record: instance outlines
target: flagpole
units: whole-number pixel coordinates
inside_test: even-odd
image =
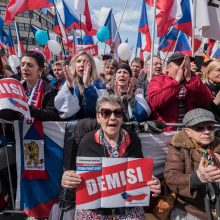
[[[153,60],[154,50],[155,34],[156,17],[156,8],[157,0],[154,0],[154,11],[153,15],[154,13],[153,25],[152,29],[152,33],[153,37],[152,35],[151,51],[150,67],[150,79],[152,79],[153,73]]]
[[[125,0],[125,3],[124,7],[120,21],[116,31],[116,33],[114,37],[114,41],[113,42],[117,41],[116,40],[117,35],[119,31],[120,26],[125,12],[127,6],[128,0]]]
[[[193,14],[192,19],[192,37],[191,42],[192,52],[192,56],[194,56],[195,50],[194,52],[195,46],[195,31],[196,17],[196,0],[194,0],[193,3],[193,11],[192,16]]]
[[[105,42],[104,51],[104,56],[106,52],[106,44]]]
[[[138,46],[136,45],[135,55],[135,59],[137,56],[137,52]]]
[[[29,31],[28,31],[28,35],[26,40],[26,53],[28,51],[28,46],[29,46],[29,37],[30,37],[31,25],[32,25],[32,19],[33,19],[33,11],[32,12],[28,12],[31,13],[31,19],[30,19],[30,23],[29,23]],[[33,34],[34,35],[34,34]],[[34,37],[35,37],[35,36]]]

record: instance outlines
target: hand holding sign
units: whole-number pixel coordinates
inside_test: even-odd
[[[71,170],[67,170],[69,171],[65,171],[63,174],[61,183],[62,187],[67,188],[76,188],[81,182],[82,181],[80,176],[73,171]]]

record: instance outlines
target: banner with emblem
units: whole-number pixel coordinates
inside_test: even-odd
[[[148,185],[147,187],[147,182],[151,180],[152,176],[153,159],[149,158],[111,158],[77,157],[76,171],[81,177],[83,181],[76,189],[76,209],[86,209],[107,208],[122,207],[145,206],[149,206],[150,194],[150,189]]]
[[[53,205],[58,199],[61,179],[63,172],[63,156],[64,138],[66,122],[43,122],[44,146],[42,144],[38,139],[38,134],[33,127],[33,124],[28,124],[22,121],[16,121],[14,125],[16,142],[16,154],[17,176],[16,210],[24,210],[25,214],[37,218],[48,218],[51,209]],[[47,179],[38,179],[34,178],[32,179],[22,178],[24,171],[36,169],[37,166],[38,172],[46,170],[48,175]]]

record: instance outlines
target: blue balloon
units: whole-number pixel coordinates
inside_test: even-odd
[[[104,26],[102,26],[98,29],[97,34],[97,39],[101,42],[105,42],[109,39],[110,35],[110,33],[108,27]]]
[[[35,38],[38,43],[38,44],[42,45],[46,45],[49,39],[48,38],[48,33],[46,31],[42,30],[37,30],[36,35],[35,33]]]

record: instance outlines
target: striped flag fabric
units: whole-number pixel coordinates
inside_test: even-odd
[[[5,14],[5,20],[8,25],[10,25],[10,24],[16,15],[22,13],[26,11],[37,9],[52,7],[53,5],[53,0],[10,0],[7,6]]]
[[[36,153],[35,158],[36,157],[40,159],[40,155],[37,154],[37,149],[39,146],[35,144],[27,152],[26,150],[27,146],[24,145],[24,139],[29,139],[36,140],[36,132],[32,124],[28,124],[24,121],[16,121],[14,125],[15,129],[16,145],[16,159],[18,180],[17,183],[16,208],[18,210],[24,210],[25,214],[32,217],[39,218],[48,218],[51,209],[53,205],[58,199],[59,194],[60,190],[60,183],[63,170],[62,166],[63,162],[63,150],[64,144],[65,122],[43,122],[44,142],[45,168],[48,174],[48,178],[43,180],[35,179],[22,179],[22,174],[24,170],[24,156],[28,157],[29,153]]]
[[[140,18],[138,31],[144,34],[145,34],[146,40],[146,45],[144,50],[148,52],[152,51],[151,50],[151,38],[149,28],[147,15],[146,8],[146,4],[144,0],[143,0],[142,5],[141,17]]]

